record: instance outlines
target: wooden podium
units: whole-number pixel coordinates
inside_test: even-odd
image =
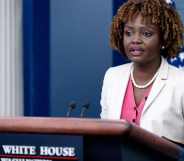
[[[77,158],[65,157],[47,157],[47,160],[73,160],[96,161],[171,161],[176,160],[180,161],[184,160],[182,157],[184,153],[183,149],[177,145],[155,135],[135,126],[124,121],[114,121],[95,119],[64,118],[52,118],[30,117],[22,117],[16,118],[0,118],[0,140],[5,134],[7,138],[0,141],[4,145],[6,144],[11,145],[16,143],[11,143],[9,134],[21,135],[24,134],[34,134],[36,138],[38,134],[39,138],[44,138],[39,134],[53,135],[57,137],[61,135],[61,138],[65,136],[81,136],[82,138],[82,155]],[[22,158],[26,155],[10,155],[10,156],[1,153],[0,157],[9,158]],[[16,140],[20,142],[24,139],[23,135]],[[31,158],[38,158],[33,152]],[[33,144],[29,143],[30,147],[34,148]],[[52,143],[52,139],[46,139],[51,143]],[[13,154],[15,154],[16,152],[14,148]],[[43,159],[39,156],[39,161]],[[29,159],[23,161],[33,161]],[[13,161],[22,161],[14,159]],[[12,161],[11,159],[4,161]],[[67,141],[67,137],[66,137],[65,141]],[[61,140],[57,138],[58,141]]]

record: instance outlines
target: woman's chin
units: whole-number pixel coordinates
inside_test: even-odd
[[[142,63],[144,60],[142,55],[133,55],[129,56],[131,55],[128,56],[129,60],[131,60],[133,62]]]

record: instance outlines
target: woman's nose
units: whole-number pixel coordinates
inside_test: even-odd
[[[141,37],[139,33],[135,33],[133,36],[132,40],[132,44],[133,43],[139,44],[143,42],[142,41]]]

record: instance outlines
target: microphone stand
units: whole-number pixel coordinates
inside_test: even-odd
[[[70,117],[71,111],[75,109],[76,107],[76,102],[75,101],[71,101],[68,106],[68,110],[66,114],[66,117]]]
[[[88,102],[84,104],[83,103],[80,115],[81,119],[83,117],[86,110],[89,109],[90,103]]]

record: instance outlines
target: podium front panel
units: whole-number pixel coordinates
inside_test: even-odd
[[[83,150],[82,137],[80,136],[70,135],[48,134],[41,134],[13,133],[1,133],[0,136],[0,160],[3,161],[60,161],[58,160],[65,161],[71,160],[76,161],[82,161],[83,159],[83,153],[82,155]]]
[[[84,151],[84,160],[87,161],[178,161],[175,159],[173,159],[163,154],[156,150],[151,149],[151,148],[144,145],[142,145],[134,140],[132,140],[125,136],[124,137],[120,136],[85,136],[84,139],[84,147],[83,145]]]

